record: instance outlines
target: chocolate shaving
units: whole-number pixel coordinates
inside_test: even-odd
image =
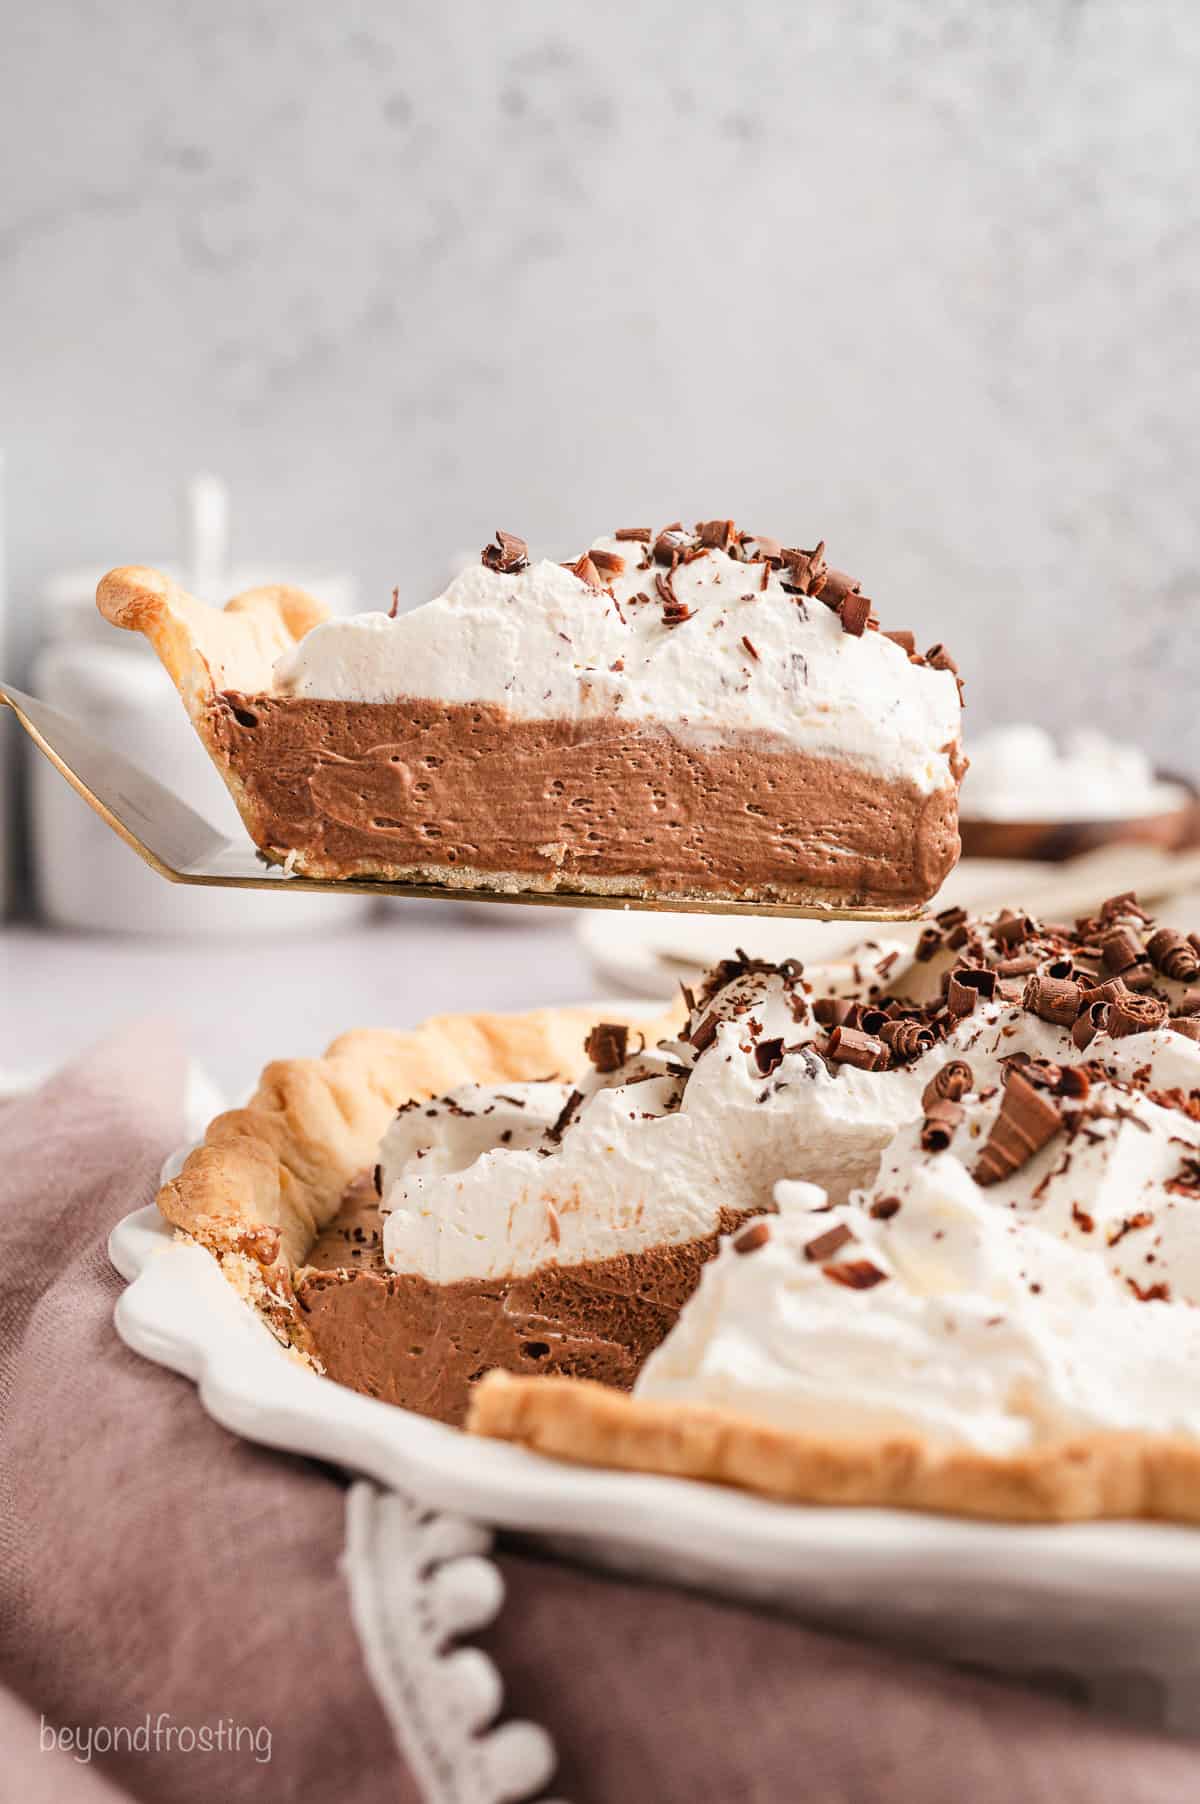
[[[900,1197],[888,1196],[879,1199],[871,1204],[869,1211],[870,1216],[875,1219],[886,1220],[895,1216],[902,1207]]]
[[[886,1279],[887,1274],[868,1260],[863,1259],[838,1264],[825,1265],[822,1269],[826,1277],[856,1291],[869,1289]]]
[[[748,636],[743,635],[741,641],[742,645],[753,660],[759,661],[759,654],[753,643]]]
[[[1169,1019],[1166,1025],[1174,1031],[1196,1042],[1200,1042],[1200,1017],[1190,1016],[1186,1017],[1173,1017]]]
[[[755,549],[754,561],[763,561],[769,564],[778,564],[782,562],[783,550],[781,542],[769,536],[756,533],[742,536],[742,547],[748,542],[753,544]]]
[[[732,1240],[732,1246],[737,1254],[744,1255],[756,1250],[769,1241],[771,1237],[768,1225],[765,1221],[760,1220],[751,1223],[739,1232]]]
[[[822,539],[812,551],[796,548],[784,549],[781,554],[782,562],[789,573],[794,591],[804,596],[815,596],[821,594],[828,577],[828,568],[824,558],[825,544]]]
[[[376,1162],[373,1168],[372,1180],[376,1196],[382,1198],[382,1166]]]
[[[600,1022],[594,1026],[585,1040],[584,1049],[596,1070],[602,1073],[612,1073],[624,1064],[627,1054],[629,1031],[627,1024]]]
[[[889,1051],[882,1041],[856,1029],[836,1025],[830,1032],[826,1054],[834,1063],[844,1063],[860,1069],[873,1070],[885,1068],[889,1062]]]
[[[397,619],[399,608],[399,590],[398,586],[392,589],[391,604],[387,614],[390,619]]]
[[[915,652],[915,638],[912,631],[905,629],[885,631],[883,637],[895,643],[911,657]]]
[[[626,560],[618,554],[601,549],[593,548],[588,555],[593,566],[603,577],[610,578],[622,574],[626,567]]]
[[[653,535],[652,528],[618,528],[613,536],[619,541],[637,541],[648,545]]]
[[[481,561],[487,567],[497,572],[513,574],[527,568],[529,563],[527,543],[519,537],[501,530],[497,530],[494,543],[485,547],[481,554]]]
[[[547,1130],[547,1138],[559,1143],[565,1130],[571,1122],[584,1099],[580,1091],[572,1090],[553,1124]]]
[[[921,1130],[920,1141],[923,1150],[932,1153],[944,1152],[950,1145],[956,1130],[963,1119],[965,1112],[961,1104],[942,1098],[936,1098],[927,1108]]]
[[[922,1095],[922,1107],[928,1113],[935,1102],[942,1100],[957,1102],[972,1089],[974,1082],[973,1070],[965,1061],[955,1059],[947,1062],[931,1078]]]
[[[599,589],[605,586],[599,570],[590,553],[585,552],[574,562],[563,566],[590,588]]]
[[[820,599],[835,612],[839,611],[845,599],[849,594],[858,592],[861,586],[859,582],[842,571],[827,566],[823,583],[819,592]]]
[[[819,1263],[829,1258],[843,1246],[853,1241],[855,1237],[851,1229],[844,1224],[837,1224],[804,1245],[804,1258],[810,1262]]]
[[[736,536],[735,523],[731,520],[715,520],[698,523],[694,529],[700,544],[718,550],[727,551],[733,543]]]
[[[1139,938],[1128,928],[1121,928],[1103,936],[1100,942],[1104,966],[1115,974],[1125,973],[1136,964],[1144,960],[1146,956]]]
[[[854,636],[862,636],[870,619],[872,604],[867,597],[858,592],[854,592],[846,597],[839,611],[843,631]]]
[[[1012,948],[1023,943],[1029,938],[1033,931],[1033,924],[1027,915],[1006,914],[991,926],[992,937],[998,944],[1007,948]]]
[[[1172,928],[1165,927],[1157,930],[1147,942],[1146,951],[1154,966],[1169,979],[1189,984],[1200,976],[1200,954],[1183,934]]]
[[[915,1020],[909,1019],[889,1020],[879,1030],[879,1037],[890,1049],[894,1057],[901,1060],[916,1059],[932,1048],[935,1042],[934,1031]]]
[[[1023,1078],[1018,1070],[1011,1068],[999,1112],[973,1173],[980,1186],[990,1186],[1018,1170],[1055,1136],[1063,1124],[1061,1110],[1046,1095]]]
[[[690,535],[685,532],[681,522],[676,522],[662,530],[654,541],[653,550],[654,560],[673,569],[684,550],[692,543]]]
[[[1023,1001],[1024,1007],[1044,1021],[1061,1026],[1071,1027],[1079,1014],[1082,1003],[1082,990],[1076,982],[1041,974],[1031,976],[1024,990]]]
[[[956,967],[949,975],[946,994],[946,1004],[951,1014],[959,1018],[973,1012],[977,998],[991,999],[995,995],[997,980],[995,972],[987,968],[964,967]]]
[[[770,1075],[782,1062],[784,1054],[784,1045],[781,1037],[758,1041],[754,1049],[754,1058],[758,1071],[764,1076]]]

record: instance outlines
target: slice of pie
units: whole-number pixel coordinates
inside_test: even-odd
[[[822,546],[802,551],[713,520],[693,528],[629,529],[599,540],[571,565],[529,560],[524,542],[504,533],[436,599],[410,612],[328,619],[312,599],[287,588],[259,589],[211,610],[154,570],[114,570],[98,589],[99,608],[112,623],[143,632],[157,648],[263,856],[307,877],[424,881],[458,887],[695,899],[781,900],[799,906],[913,911],[934,893],[958,856],[957,791],[963,767],[956,667],[941,646],[919,655],[908,632],[884,633],[858,583],[827,565]]]

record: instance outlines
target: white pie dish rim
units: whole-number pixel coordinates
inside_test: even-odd
[[[321,1459],[403,1491],[423,1506],[472,1516],[603,1565],[767,1604],[841,1630],[885,1639],[924,1653],[1019,1674],[1063,1674],[1095,1702],[1173,1729],[1200,1731],[1200,1650],[1188,1626],[1200,1609],[1200,1531],[1177,1525],[1135,1522],[1024,1526],[882,1510],[787,1505],[711,1484],[564,1464],[499,1441],[482,1440],[334,1384],[291,1358],[228,1284],[208,1251],[178,1238],[152,1205],[124,1217],[109,1237],[109,1257],[127,1284],[114,1309],[117,1332],[132,1350],[193,1380],[209,1416],[252,1442]],[[178,1169],[183,1152],[167,1163],[166,1176]]]

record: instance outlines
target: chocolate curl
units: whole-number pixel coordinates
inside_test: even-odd
[[[1107,1001],[1098,1000],[1086,1007],[1076,1020],[1071,1031],[1072,1041],[1077,1050],[1084,1051],[1098,1033],[1107,1030],[1109,1012],[1113,1004]]]
[[[1153,964],[1163,975],[1175,981],[1190,983],[1200,976],[1200,954],[1183,934],[1171,928],[1161,928],[1153,934],[1147,944],[1146,950]]]
[[[964,1060],[950,1060],[935,1073],[926,1086],[922,1096],[922,1106],[927,1115],[937,1101],[946,1100],[956,1103],[974,1087],[973,1069]]]
[[[1016,956],[998,960],[993,967],[999,978],[1016,978],[1029,975],[1039,969],[1040,962],[1036,954],[1021,954]]]
[[[481,562],[487,567],[500,573],[513,574],[525,569],[529,563],[527,543],[516,535],[497,529],[494,543],[485,547],[481,554]]]
[[[1084,990],[1081,997],[1082,1006],[1089,1007],[1099,1002],[1112,1003],[1127,997],[1130,993],[1123,979],[1115,978]]]
[[[1077,1066],[1064,1066],[1060,1068],[1059,1095],[1079,1103],[1085,1101],[1090,1092],[1091,1081],[1086,1072]]]
[[[1061,1111],[1045,1092],[1035,1088],[1014,1068],[1010,1068],[1000,1110],[974,1170],[975,1181],[982,1186],[989,1186],[1021,1169],[1063,1126]]]
[[[662,530],[654,541],[653,556],[655,561],[673,568],[679,558],[692,542],[691,536],[683,530],[682,522],[675,522]]]
[[[1102,937],[1100,941],[1104,966],[1115,974],[1123,974],[1145,959],[1146,955],[1139,937],[1127,928],[1120,928]]]
[[[870,619],[872,604],[869,598],[858,592],[854,592],[846,597],[839,612],[843,631],[853,636],[862,636]]]
[[[1196,1016],[1171,1017],[1166,1024],[1174,1031],[1196,1042],[1200,1042],[1200,1017]]]
[[[697,523],[695,533],[701,545],[727,552],[736,537],[736,526],[732,520],[715,520]]]
[[[1160,1028],[1165,1025],[1168,1015],[1168,1005],[1158,997],[1128,994],[1125,998],[1114,1002],[1110,1005],[1107,1025],[1110,1035],[1116,1039]]]
[[[1200,1015],[1200,989],[1186,991],[1175,1005],[1177,1014],[1183,1016]]]
[[[856,1006],[844,998],[818,998],[812,1005],[814,1018],[819,1025],[830,1027],[844,1025],[850,1018]]]
[[[574,562],[563,566],[590,588],[598,589],[604,586],[599,570],[590,553],[585,552]]]
[[[804,1256],[806,1260],[818,1263],[828,1259],[843,1246],[854,1240],[855,1236],[850,1228],[844,1224],[838,1224],[807,1243],[804,1248]]]
[[[768,1223],[760,1220],[751,1223],[733,1238],[732,1244],[736,1253],[743,1255],[752,1252],[768,1242],[771,1237]]]
[[[837,1264],[829,1264],[822,1267],[824,1276],[849,1288],[860,1290],[870,1289],[887,1278],[887,1274],[866,1258]]]
[[[610,578],[622,574],[626,567],[626,559],[618,554],[601,549],[593,549],[587,554],[593,566],[603,578]]]
[[[820,541],[812,551],[796,548],[782,550],[782,563],[788,570],[792,586],[804,596],[823,595],[829,573],[824,554],[826,542]]]
[[[1055,978],[1042,974],[1036,974],[1030,977],[1023,994],[1023,1006],[1043,1020],[1056,1025],[1069,1027],[1073,1025],[1080,1011],[1083,993],[1078,983],[1065,979]]]
[[[947,1007],[952,1015],[959,1017],[972,1013],[977,998],[991,999],[995,994],[997,982],[995,972],[986,968],[959,967],[950,973],[946,996]]]
[[[915,654],[915,637],[912,631],[907,629],[895,629],[884,632],[882,636],[896,644],[911,657]]]
[[[620,1068],[626,1060],[629,1031],[628,1025],[602,1022],[593,1027],[584,1043],[584,1049],[596,1070],[602,1073],[610,1073]]]
[[[633,527],[635,528],[620,528],[615,531],[614,536],[618,541],[633,541],[648,544],[653,536],[652,528]]]
[[[923,1150],[930,1153],[938,1153],[947,1150],[965,1113],[961,1104],[944,1099],[935,1099],[927,1108],[921,1131],[920,1142]]]
[[[848,595],[859,592],[861,586],[858,581],[842,571],[827,566],[825,573],[824,580],[819,591],[819,597],[832,611],[839,612]]]
[[[1033,931],[1033,923],[1028,916],[1013,913],[1004,915],[991,926],[991,935],[998,944],[1006,948],[1014,948],[1028,939]]]
[[[911,1019],[889,1020],[879,1029],[878,1036],[890,1049],[894,1058],[901,1060],[915,1060],[931,1049],[936,1040],[932,1030]]]
[[[829,1058],[836,1063],[845,1063],[860,1069],[873,1070],[885,1068],[890,1060],[889,1051],[882,1041],[859,1030],[839,1026],[835,1026],[830,1033],[826,1051]]]

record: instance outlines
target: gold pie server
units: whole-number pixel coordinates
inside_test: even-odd
[[[0,704],[9,707],[32,742],[106,824],[159,875],[171,882],[225,888],[249,888],[279,891],[376,894],[417,899],[695,913],[753,915],[832,920],[903,921],[920,918],[920,906],[894,909],[753,902],[735,899],[671,900],[562,892],[504,892],[421,883],[360,879],[314,879],[292,874],[262,858],[249,839],[231,839],[115,749],[92,737],[68,716],[13,687],[0,683]]]

